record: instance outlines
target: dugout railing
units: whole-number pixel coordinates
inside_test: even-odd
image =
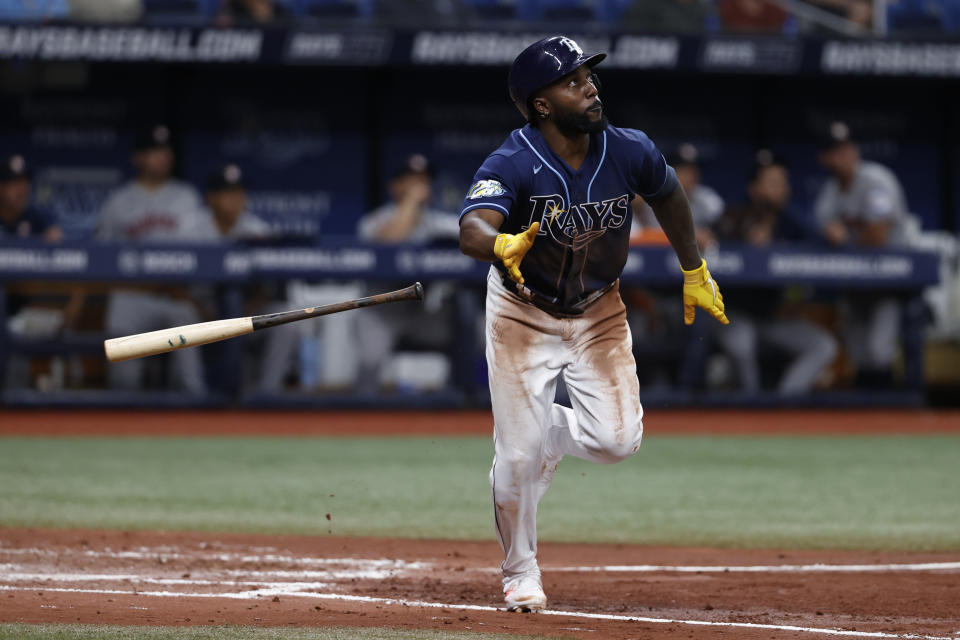
[[[57,332],[42,338],[26,338],[10,331],[6,309],[7,290],[29,283],[60,283],[64,292],[80,284],[98,283],[90,290],[104,292],[111,286],[135,283],[202,283],[214,287],[219,317],[244,316],[243,287],[253,281],[372,281],[405,284],[421,280],[429,288],[436,281],[458,282],[459,293],[453,298],[456,339],[448,352],[451,362],[450,382],[444,390],[409,394],[297,393],[266,397],[242,392],[238,366],[221,367],[218,381],[210,395],[192,399],[176,392],[150,391],[124,394],[103,389],[3,389],[2,403],[10,406],[476,406],[487,402],[482,342],[475,323],[482,314],[482,294],[487,265],[465,257],[456,248],[375,247],[356,244],[331,246],[263,247],[64,245],[0,244],[0,371],[6,372],[11,355],[46,357],[76,353],[100,359],[103,331]],[[922,291],[938,282],[938,256],[932,253],[908,250],[838,251],[793,246],[773,249],[725,248],[710,256],[711,270],[731,299],[742,288],[801,286],[832,294],[861,291],[893,292],[903,300],[902,377],[895,389],[815,393],[787,400],[774,394],[707,393],[700,386],[709,346],[705,317],[684,331],[682,349],[677,353],[680,383],[670,388],[644,389],[644,401],[652,405],[682,406],[694,404],[750,406],[789,405],[921,405],[924,401],[924,328],[926,320]],[[680,276],[677,261],[668,247],[633,249],[622,277],[623,284],[679,291]],[[240,338],[219,344],[218,358],[236,365],[243,357]]]

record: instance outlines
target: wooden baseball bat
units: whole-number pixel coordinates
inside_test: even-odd
[[[283,324],[359,308],[406,300],[422,300],[424,287],[419,282],[400,290],[342,302],[290,311],[248,317],[227,319],[187,325],[105,340],[104,347],[107,359],[112,362],[117,362],[164,353],[227,339]]]

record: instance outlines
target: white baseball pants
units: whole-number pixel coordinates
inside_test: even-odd
[[[565,454],[600,463],[617,463],[638,451],[642,436],[642,412],[631,335],[617,284],[575,318],[557,318],[507,292],[496,269],[492,267],[488,276],[486,307],[486,350],[494,423],[495,454],[490,476],[498,537],[506,556],[502,568],[505,581],[522,574],[538,575],[536,524],[537,506],[550,484],[559,461]],[[573,409],[554,404],[557,380],[563,374]]]

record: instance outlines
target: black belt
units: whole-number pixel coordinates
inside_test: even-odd
[[[562,318],[576,317],[582,314],[586,308],[615,286],[617,280],[594,292],[582,300],[571,306],[562,306],[525,286],[517,283],[498,270],[505,288],[516,296],[524,301],[532,304],[541,310],[555,317]]]

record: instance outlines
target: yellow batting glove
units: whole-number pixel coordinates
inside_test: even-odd
[[[701,265],[697,268],[689,271],[681,269],[684,276],[683,296],[684,310],[684,321],[687,326],[694,322],[696,306],[706,310],[717,320],[723,324],[730,324],[724,312],[725,309],[722,296],[717,285],[707,268],[706,261],[702,260]]]
[[[495,256],[506,266],[511,279],[520,284],[524,284],[524,279],[519,269],[522,259],[531,248],[540,227],[540,223],[535,221],[525,232],[518,234],[499,234],[496,238],[494,249]]]

